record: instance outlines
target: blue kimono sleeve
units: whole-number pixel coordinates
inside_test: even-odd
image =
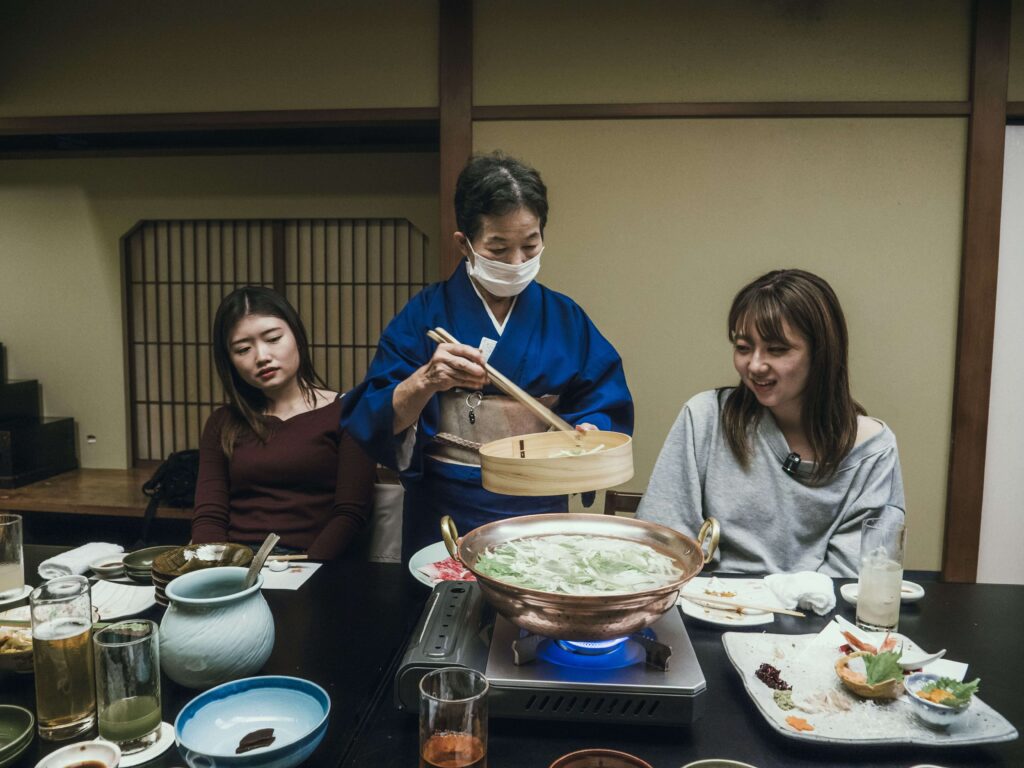
[[[387,326],[378,343],[377,351],[362,383],[346,394],[342,402],[341,429],[347,431],[376,462],[397,470],[396,449],[405,437],[405,432],[394,435],[393,393],[396,387],[430,359],[431,354],[424,329],[429,328],[421,293]]]

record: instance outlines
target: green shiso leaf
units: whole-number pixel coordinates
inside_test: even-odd
[[[942,677],[928,683],[920,689],[920,693],[930,693],[937,689],[946,690],[954,696],[954,701],[940,702],[947,706],[957,707],[965,705],[978,690],[980,682],[980,677],[969,683],[964,683],[951,678]]]
[[[867,684],[874,685],[893,679],[901,680],[904,672],[899,664],[901,654],[893,652],[884,652],[874,655],[868,654],[863,657],[866,670]]]

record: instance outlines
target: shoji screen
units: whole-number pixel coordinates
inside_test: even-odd
[[[427,264],[427,238],[405,219],[323,219],[319,220],[153,221],[141,222],[124,237],[130,411],[133,457],[138,462],[161,460],[171,452],[197,446],[204,423],[214,408],[223,403],[223,394],[212,363],[210,329],[220,299],[236,287],[249,284],[270,286],[285,294],[300,313],[310,338],[315,368],[333,390],[344,391],[360,382],[374,353],[380,332],[411,296],[433,279],[434,267]]]

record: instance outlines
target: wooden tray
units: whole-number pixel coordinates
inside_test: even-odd
[[[598,490],[618,486],[634,477],[631,436],[620,433],[607,431],[537,433],[505,438],[484,444],[480,449],[483,487],[495,493],[519,496],[535,496],[556,495]],[[603,446],[598,452],[577,455],[557,456],[560,451],[581,449],[587,451]]]

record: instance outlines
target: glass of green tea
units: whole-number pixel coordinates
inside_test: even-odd
[[[89,582],[84,576],[67,576],[53,579],[36,588],[30,595],[30,601],[38,731],[41,738],[52,741],[70,739],[92,728],[96,718],[96,705],[93,655],[91,646],[92,628],[92,611]]]
[[[130,620],[111,625],[97,632],[93,638],[98,706],[99,737],[117,744],[123,755],[134,754],[151,746],[158,740],[162,720],[161,703],[158,627],[154,622],[146,620]]]

